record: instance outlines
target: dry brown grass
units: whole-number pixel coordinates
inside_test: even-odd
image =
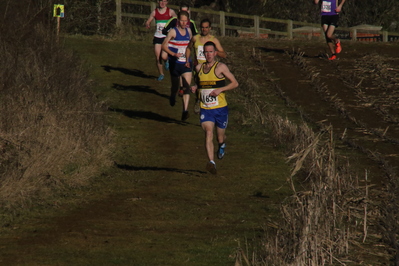
[[[357,96],[362,104],[370,106],[383,120],[392,123],[397,123],[398,119],[398,101],[397,84],[398,72],[392,65],[392,59],[375,54],[367,54],[355,61],[354,72],[349,76],[342,74],[341,79],[358,94]],[[397,243],[397,239],[399,234],[399,227],[397,222],[399,219],[399,214],[397,211],[399,204],[399,200],[397,193],[399,184],[396,167],[392,167],[385,157],[379,153],[357,145],[351,141],[344,139],[345,143],[367,154],[369,158],[378,163],[385,177],[383,189],[376,190],[370,189],[372,197],[368,201],[372,203],[373,209],[365,220],[368,218],[368,223],[377,228],[377,239],[389,246],[389,253],[393,254],[395,266],[399,264],[399,247]],[[315,88],[322,88],[326,100],[333,103],[339,112],[343,114],[356,124],[372,134],[384,140],[395,144],[399,143],[398,139],[386,135],[389,127],[382,129],[371,128],[361,121],[357,120],[346,111],[345,106],[338,97],[331,97],[327,87],[321,84],[316,75],[317,73],[306,64],[300,54],[293,53],[292,58],[302,66],[310,76]],[[371,88],[374,90],[374,94],[364,93]]]
[[[0,204],[3,210],[15,214],[20,207],[27,207],[33,202],[37,203],[44,202],[57,191],[86,184],[89,179],[98,173],[100,168],[109,164],[111,132],[104,122],[104,107],[90,90],[91,84],[77,57],[58,46],[54,34],[42,23],[24,24],[24,21],[10,21],[10,27],[1,27],[0,59],[4,66],[0,71],[0,87],[1,93],[0,108]],[[13,10],[11,4],[9,12]]]
[[[237,254],[237,265],[315,265],[359,263],[364,259],[364,254],[371,256],[389,258],[388,253],[376,247],[372,252],[361,246],[370,241],[382,242],[383,237],[369,228],[374,228],[380,224],[385,224],[387,235],[385,239],[395,240],[396,233],[387,233],[391,230],[397,230],[397,225],[391,203],[385,202],[386,210],[381,212],[381,203],[369,198],[371,186],[367,179],[367,172],[360,176],[352,171],[349,163],[336,155],[335,144],[332,127],[321,127],[320,131],[316,132],[303,121],[299,123],[295,123],[274,113],[271,107],[264,103],[260,96],[262,87],[266,84],[257,84],[249,79],[246,74],[235,69],[241,88],[238,93],[244,95],[247,113],[243,114],[243,122],[251,122],[265,124],[265,134],[269,134],[277,145],[285,148],[293,165],[291,176],[286,179],[291,186],[293,193],[292,197],[286,199],[281,206],[282,221],[269,223],[263,246],[264,250],[255,255],[239,250]],[[257,56],[253,56],[264,73],[268,73]],[[279,92],[278,84],[272,82],[269,86],[275,86]],[[387,222],[381,223],[381,216],[385,217]],[[288,104],[294,108],[289,99],[285,99]],[[317,79],[311,77],[312,81],[323,87],[317,83]],[[337,109],[345,107],[337,103]],[[397,202],[392,193],[391,200]],[[294,60],[302,61],[293,56]],[[397,187],[391,182],[391,187]]]

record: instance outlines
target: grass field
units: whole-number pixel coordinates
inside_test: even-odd
[[[152,46],[149,42],[111,41],[86,38],[66,38],[65,46],[76,51],[87,62],[98,98],[109,106],[108,122],[115,131],[116,148],[114,155],[114,166],[107,173],[98,177],[92,187],[80,191],[73,202],[60,201],[57,207],[39,213],[40,217],[35,217],[11,225],[15,230],[8,231],[2,238],[2,263],[18,265],[114,265],[229,265],[234,263],[237,248],[241,247],[249,252],[255,251],[262,238],[264,228],[268,223],[276,221],[280,202],[290,193],[286,181],[289,171],[285,156],[269,142],[264,132],[245,112],[233,93],[227,96],[231,98],[231,110],[226,157],[217,164],[219,175],[213,176],[205,171],[206,157],[203,145],[204,135],[197,119],[193,114],[185,124],[180,121],[181,103],[172,108],[168,104],[169,78],[158,83],[152,51]]]
[[[196,116],[192,114],[187,122],[181,122],[181,102],[171,108],[168,101],[170,82],[168,75],[163,82],[158,82],[150,39],[125,41],[96,38],[68,37],[63,40],[65,47],[74,50],[86,62],[98,99],[108,105],[107,122],[114,131],[115,149],[113,155],[114,166],[95,179],[91,186],[66,192],[63,198],[55,199],[53,204],[32,210],[29,215],[10,224],[4,229],[0,241],[1,263],[7,265],[232,265],[236,262],[245,262],[243,256],[247,254],[254,266],[264,256],[266,243],[265,230],[285,227],[280,210],[282,203],[289,205],[292,193],[289,181],[292,165],[286,158],[295,151],[307,150],[312,142],[305,133],[310,130],[301,125],[306,120],[315,131],[327,132],[329,124],[333,125],[332,137],[337,140],[336,149],[331,153],[335,164],[334,152],[340,162],[350,161],[350,186],[360,186],[362,191],[376,184],[381,192],[381,181],[389,169],[380,170],[380,162],[369,156],[371,141],[378,142],[373,148],[389,147],[389,142],[379,138],[377,127],[387,128],[371,123],[372,115],[368,96],[356,101],[351,92],[370,91],[374,80],[378,82],[380,75],[363,81],[362,87],[347,89],[348,84],[359,84],[359,73],[370,74],[356,62],[366,59],[377,48],[392,55],[374,59],[375,65],[396,73],[395,47],[385,46],[343,43],[345,50],[337,62],[329,62],[323,58],[326,44],[319,42],[259,41],[224,38],[222,43],[229,55],[225,61],[239,80],[241,86],[227,94],[230,110],[226,155],[223,160],[217,162],[218,176],[209,175],[205,170],[206,158],[203,133]],[[343,255],[326,252],[332,261],[350,264],[385,265],[390,263],[394,249],[388,249],[380,225],[387,226],[374,214],[387,215],[383,211],[384,200],[375,201],[381,194],[370,192],[370,198],[363,200],[364,195],[332,195],[325,207],[338,206],[335,210],[349,208],[352,214],[344,217],[348,223],[349,253]],[[295,183],[299,196],[304,200],[306,208],[298,208],[288,214],[293,216],[304,210],[315,210],[306,183]],[[270,119],[275,113],[281,117],[281,124],[288,124],[277,133]],[[290,129],[303,133],[303,147],[298,145],[289,133]],[[312,157],[310,164],[331,169],[326,160]],[[313,213],[313,220],[303,223],[305,227],[329,215]],[[300,170],[298,177],[311,177],[316,168]],[[392,148],[387,157],[393,164],[396,157]],[[296,242],[302,234],[298,233],[284,243]],[[332,193],[327,184],[317,193]],[[395,132],[387,129],[385,136],[395,139]],[[364,168],[370,171],[370,180],[364,180]],[[340,189],[345,192],[344,183],[339,183]],[[324,181],[324,172],[320,172],[320,180]],[[391,123],[381,118],[382,123]],[[365,206],[367,222],[364,217]]]

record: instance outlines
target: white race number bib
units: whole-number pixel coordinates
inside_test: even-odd
[[[211,107],[218,106],[218,98],[214,96],[210,96],[209,94],[215,89],[201,89],[201,100],[203,104],[207,107]]]
[[[333,11],[331,9],[331,2],[327,2],[323,1],[322,3],[321,10],[323,12],[329,12]]]

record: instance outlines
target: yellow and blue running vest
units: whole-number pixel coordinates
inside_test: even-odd
[[[201,108],[208,109],[214,109],[223,107],[227,106],[227,103],[224,92],[221,93],[216,97],[208,95],[215,89],[225,86],[225,78],[218,78],[215,73],[215,69],[219,62],[215,62],[211,68],[208,73],[205,73],[203,68],[205,64],[202,65],[198,74],[199,78],[199,91],[201,102]]]

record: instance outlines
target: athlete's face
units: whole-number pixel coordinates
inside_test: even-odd
[[[204,54],[207,62],[210,63],[214,62],[214,60],[216,56],[216,52],[215,47],[212,46],[212,45],[208,45],[204,47]]]
[[[168,2],[167,0],[163,0],[159,1],[159,4],[160,8],[165,8],[167,6]]]
[[[211,29],[209,25],[209,22],[203,22],[201,25],[201,34],[202,36],[206,36],[210,33],[210,29]]]
[[[188,21],[188,17],[184,15],[181,15],[179,19],[179,26],[184,29],[185,28],[186,28]]]

